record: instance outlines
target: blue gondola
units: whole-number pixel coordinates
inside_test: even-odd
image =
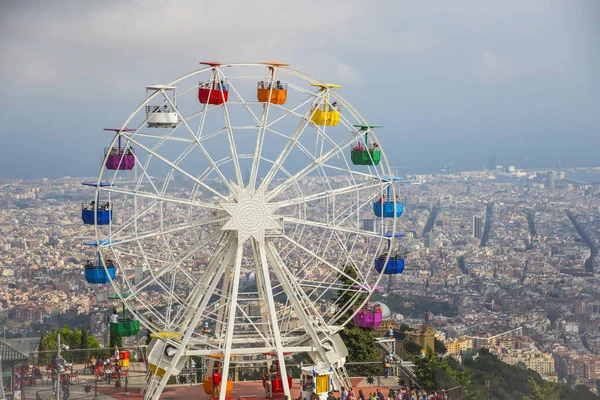
[[[82,204],[82,219],[84,224],[90,225],[94,225],[95,221],[94,210],[95,209],[97,216],[96,215],[98,225],[106,225],[110,224],[112,217],[112,211],[111,206],[107,202],[104,206],[95,207],[95,204],[92,203],[88,204]]]
[[[384,274],[399,274],[403,272],[405,263],[403,258],[397,254],[390,257],[386,265],[385,261],[387,257],[387,253],[384,253],[375,260],[375,264],[377,272],[381,274],[382,270]]]
[[[112,260],[106,260],[106,269],[103,265],[99,250],[98,255],[97,262],[90,260],[87,261],[85,265],[85,278],[88,283],[93,284],[107,284],[116,277],[116,269]],[[109,245],[113,242],[109,240],[103,240],[99,241],[87,241],[82,244],[96,247]]]
[[[95,265],[92,261],[88,261],[85,266],[85,278],[88,283],[93,284],[105,284],[110,283],[110,280],[114,279],[116,275],[116,270],[111,260],[107,260],[107,268],[105,269],[101,264]]]
[[[399,274],[403,272],[405,263],[403,258],[398,254],[398,251],[396,251],[395,255],[391,255],[386,265],[386,261],[390,246],[392,236],[392,232],[385,232],[384,237],[388,238],[388,251],[380,255],[375,261],[375,266],[378,273],[390,274]],[[395,233],[393,236],[397,238],[405,236],[404,233]]]
[[[399,201],[388,201],[392,198],[391,195],[391,183],[387,188],[387,194],[383,196],[377,201],[373,203],[373,211],[377,217],[391,218],[396,217],[400,217],[403,212],[403,203]],[[381,179],[384,181],[391,181],[402,180],[402,178],[392,177],[385,177]]]
[[[403,202],[396,202],[396,203],[388,201],[383,201],[383,198],[382,201],[374,202],[373,206],[373,210],[376,216],[378,217],[393,218],[394,216],[399,217],[403,214]]]
[[[101,203],[97,199],[87,204],[82,204],[82,219],[84,224],[91,225],[95,225],[95,218],[97,218],[97,225],[109,225],[112,219],[112,206],[109,202]],[[100,187],[106,187],[113,185],[109,183],[83,182],[83,186]]]

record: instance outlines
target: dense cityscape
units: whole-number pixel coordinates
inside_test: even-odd
[[[508,364],[523,364],[549,380],[565,382],[568,377],[596,392],[596,381],[600,379],[600,296],[598,292],[600,260],[596,255],[600,244],[600,182],[583,182],[567,178],[573,171],[559,169],[530,171],[496,167],[494,161],[488,170],[430,175],[411,175],[397,187],[406,208],[399,229],[406,234],[398,250],[405,254],[406,268],[403,274],[382,278],[386,293],[377,295],[391,310],[395,322],[434,332],[437,339],[445,343],[448,353],[458,359],[470,350],[486,347]],[[81,225],[81,204],[90,200],[90,191],[81,186],[82,178],[65,177],[57,180],[0,180],[0,266],[2,277],[0,288],[0,318],[6,337],[37,336],[42,323],[50,327],[53,322],[84,321],[102,344],[107,345],[107,317],[117,303],[107,298],[110,288],[86,285],[81,268],[86,259],[81,241],[93,234]],[[128,339],[128,344],[143,344],[145,334]],[[363,220],[364,229],[373,229],[375,224]],[[144,273],[131,268],[132,277]],[[586,169],[592,175],[600,169]],[[250,304],[247,315],[254,314]]]

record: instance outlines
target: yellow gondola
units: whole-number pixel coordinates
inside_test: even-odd
[[[321,91],[327,91],[323,97],[323,105],[319,107],[311,109],[311,121],[317,125],[335,126],[339,123],[341,115],[336,103],[329,104],[329,89],[342,88],[341,85],[327,83],[325,84],[312,84],[312,86],[319,87]]]

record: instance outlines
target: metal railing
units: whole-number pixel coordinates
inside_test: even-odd
[[[153,105],[147,105],[146,108],[146,113],[148,114],[161,113],[175,113],[176,111],[177,110],[169,105],[166,104],[161,106]]]
[[[92,203],[82,203],[82,210],[93,210],[100,211],[111,210],[112,208],[112,203],[108,202],[100,203],[96,206],[94,202],[90,202]]]
[[[104,151],[105,157],[107,153],[108,154],[112,156],[127,155],[133,155],[135,152],[133,147],[123,147],[120,152],[117,147],[106,147],[105,146]]]
[[[287,83],[279,81],[271,82],[270,78],[266,78],[265,80],[260,80],[262,81],[257,82],[257,89],[264,89],[271,90],[271,86],[273,90],[287,90],[288,87]]]

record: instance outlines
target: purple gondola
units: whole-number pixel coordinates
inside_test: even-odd
[[[353,321],[357,326],[365,328],[375,328],[381,325],[382,321],[382,310],[380,306],[376,305],[370,305],[368,304],[362,309],[354,316]]]
[[[104,131],[112,131],[118,134],[118,147],[105,148],[106,168],[110,170],[132,170],[135,165],[135,159],[134,148],[127,146],[122,146],[122,142],[120,132],[135,132],[135,129],[125,128],[105,128]]]

